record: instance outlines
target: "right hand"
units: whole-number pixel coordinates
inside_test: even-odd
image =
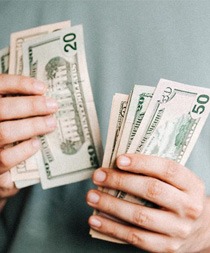
[[[0,74],[0,211],[3,207],[6,199],[16,194],[18,191],[11,179],[10,169],[31,156],[39,150],[40,144],[36,136],[45,134],[53,131],[56,127],[56,123],[54,118],[51,114],[55,113],[58,107],[56,101],[50,98],[43,96],[46,90],[45,84],[32,78],[21,76]],[[17,142],[21,142],[15,145],[10,145]]]

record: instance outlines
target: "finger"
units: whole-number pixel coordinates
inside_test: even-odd
[[[57,103],[54,99],[45,97],[43,96],[30,96],[28,97],[9,97],[1,98],[0,101],[0,121],[5,120],[21,118],[43,115],[54,113],[57,109],[58,108]]]
[[[102,212],[115,217],[126,222],[145,229],[155,232],[165,234],[169,236],[173,236],[183,238],[189,234],[190,228],[188,222],[184,223],[183,220],[178,217],[174,214],[170,212],[164,210],[151,208],[147,207],[141,205],[128,202],[114,197],[108,194],[95,190],[90,190],[87,195],[87,203],[94,208]]]
[[[5,174],[0,175],[0,199],[3,199],[14,196],[19,190],[15,187],[13,180],[12,182],[11,173],[8,171],[4,173]]]
[[[95,230],[99,232],[115,238],[124,241],[137,247],[141,249],[146,250],[150,252],[162,253],[163,252],[177,252],[177,247],[178,249],[177,243],[173,242],[170,238],[164,235],[158,234],[142,229],[129,226],[122,224],[120,224],[116,222],[100,216],[91,216],[89,219],[89,225]]]
[[[136,197],[145,199],[167,209],[171,210],[177,213],[182,211],[184,207],[190,206],[190,199],[188,195],[184,192],[182,192],[178,189],[155,178],[138,175],[133,174],[129,173],[125,173],[115,169],[107,169],[103,168],[95,171],[93,175],[93,181],[96,185],[121,191],[127,193]]]
[[[0,214],[6,204],[7,200],[8,199],[1,199],[0,202]]]
[[[26,140],[32,137],[45,134],[50,132],[53,131],[56,127],[56,121],[54,117],[52,116],[45,116],[43,117],[37,117],[19,120],[13,121],[5,121],[0,123],[0,145],[3,145],[12,143],[17,141]]]
[[[119,156],[116,162],[119,169],[139,174],[141,174],[157,178],[170,184],[181,190],[194,190],[199,180],[195,174],[190,171],[190,170],[174,161],[167,159],[159,157],[145,155],[139,154],[128,154]]]
[[[43,94],[46,90],[46,86],[44,83],[33,78],[28,77],[20,75],[14,75],[0,74],[0,94],[13,94],[17,93],[22,94]]]
[[[15,166],[21,162],[25,160],[34,154],[39,150],[40,146],[40,142],[38,139],[34,138],[20,143],[14,146],[4,149],[0,151],[0,174],[4,173],[9,169]]]

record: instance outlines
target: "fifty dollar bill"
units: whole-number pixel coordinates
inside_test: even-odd
[[[200,87],[196,86],[192,86],[168,80],[161,79],[158,84],[154,94],[148,107],[146,113],[136,134],[127,152],[130,153],[140,153],[149,155],[153,155],[166,158],[177,162],[184,165],[189,157],[194,146],[198,138],[210,111],[210,89]],[[150,206],[153,206],[153,204],[125,193],[116,191],[115,196],[122,199],[133,202]]]

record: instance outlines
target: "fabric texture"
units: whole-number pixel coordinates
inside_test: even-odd
[[[178,82],[210,88],[210,1],[166,1],[157,0],[143,1],[125,0],[120,1],[116,0],[111,1],[95,0],[55,1],[51,0],[41,1],[14,1],[0,1],[0,48],[8,46],[11,32],[18,31],[45,24],[71,19],[72,25],[83,24],[87,60],[89,73],[101,129],[103,144],[105,144],[112,98],[115,92],[129,93],[134,84],[140,84],[156,86],[160,78],[170,79]],[[85,202],[85,195],[93,186],[90,179],[82,182],[43,191],[39,185],[23,191],[15,197],[10,199],[0,219],[0,252],[21,253],[56,253],[99,253],[127,253],[144,252],[129,245],[120,245],[93,239],[89,235],[89,229],[87,221],[92,212]],[[208,119],[189,160],[186,165],[206,182],[206,192],[210,195],[210,139],[209,135],[210,127],[210,119]],[[5,216],[10,222],[9,228],[5,226]]]

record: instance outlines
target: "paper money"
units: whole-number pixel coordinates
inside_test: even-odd
[[[128,95],[118,93],[113,96],[112,103],[111,111],[110,115],[109,124],[106,142],[103,159],[102,166],[107,168],[111,166],[110,164],[111,164],[113,158],[116,154],[115,150],[117,150],[117,143],[119,143],[119,141],[124,123],[129,97]],[[92,229],[90,229],[90,235],[94,238],[99,238],[103,240],[115,242],[119,243],[123,243],[120,241],[109,236],[105,235],[102,234]],[[108,189],[103,188],[99,187],[100,190],[108,192]],[[99,212],[95,209],[94,214],[104,215]]]
[[[209,100],[210,94],[210,90],[201,87],[191,86],[163,79],[161,79],[155,91],[155,93],[150,103],[142,122],[130,147],[127,152],[130,153],[139,153],[158,156],[173,160],[184,165],[189,157],[192,150],[198,138],[204,124],[209,114],[210,106]],[[142,203],[142,199],[138,199],[125,193],[119,192],[116,197],[122,198],[129,201]],[[152,203],[146,202],[146,206]]]
[[[152,87],[140,85],[135,85],[131,95],[130,95],[124,119],[117,142],[117,144],[115,144],[115,148],[112,154],[112,156],[109,165],[110,168],[115,168],[115,162],[117,157],[122,154],[126,153],[132,142],[144,116],[151,99],[153,94],[154,88]],[[123,192],[119,192],[112,189],[106,190],[108,189],[103,189],[103,191],[107,192],[112,195],[117,196]]]
[[[45,25],[29,29],[22,31],[16,32],[11,34],[10,41],[10,56],[9,73],[12,74],[16,74],[21,75],[23,71],[23,54],[22,47],[24,42],[46,35],[46,34],[54,32],[54,31],[69,27],[71,26],[71,25],[70,21],[63,21],[65,22],[60,22],[58,23]]]
[[[119,122],[124,122],[120,124],[120,130],[117,126],[119,125],[116,123],[119,115],[121,115],[120,105],[122,98],[118,94],[114,96],[112,106],[111,114],[110,118],[107,138],[105,151],[102,166],[111,168],[115,167],[115,161],[118,155],[125,153],[130,146],[135,135],[139,127],[147,109],[152,97],[155,88],[147,86],[139,85],[135,85],[129,100],[127,95],[127,101],[130,101],[125,104],[126,108],[124,108],[123,120],[119,120]],[[124,242],[108,236],[102,234],[92,229],[91,228],[90,233],[93,238],[110,241],[118,243],[124,243]],[[123,194],[123,192],[118,191],[104,188],[104,189],[98,188],[101,190],[117,197],[119,194]],[[93,213],[101,215],[101,213],[96,211]],[[114,138],[117,134],[118,138]],[[115,143],[119,143],[116,145]]]
[[[139,153],[158,156],[173,160],[184,165],[186,162],[197,140],[210,111],[210,89],[183,84],[163,79],[161,79],[149,104],[145,114],[135,133],[135,137],[131,140],[132,130],[129,135],[122,134],[122,137],[117,154],[120,154],[124,152],[131,153]],[[153,203],[136,197],[120,191],[107,191],[112,195],[130,202],[136,203],[153,207]],[[120,241],[104,236],[97,232],[94,236],[95,238],[116,242],[120,242]],[[135,109],[128,108],[127,118],[128,120],[129,116],[137,113],[130,113]],[[125,133],[128,125],[124,121]],[[132,124],[132,129],[135,130],[135,124]],[[136,118],[133,122],[138,122]],[[131,98],[130,107],[132,104],[132,100]]]
[[[58,101],[59,109],[55,115],[57,122],[57,128],[54,132],[41,137],[42,151],[36,155],[36,159],[39,169],[42,187],[45,189],[74,182],[82,180],[90,177],[94,169],[101,165],[102,150],[99,127],[94,103],[89,78],[86,61],[82,26],[80,25],[71,28],[58,31],[36,40],[26,42],[23,46],[23,54],[24,74],[34,77],[45,82],[48,86],[48,91],[46,95],[54,98]]]
[[[150,103],[140,127],[128,151],[129,152],[140,152],[146,154],[161,156],[178,162],[184,165],[189,157],[192,150],[198,138],[204,124],[209,114],[210,107],[210,103],[209,99],[210,95],[210,89],[194,86],[184,84],[163,79],[161,79],[157,87],[154,95]]]
[[[131,99],[123,128],[122,134],[117,152],[117,156],[127,152],[140,126],[147,109],[153,95],[155,89],[154,87],[139,85],[135,85],[131,96]]]
[[[29,180],[24,180],[20,181],[22,180],[15,181],[15,186],[19,189],[27,187],[33,185],[40,183],[40,179],[31,179]]]
[[[10,57],[9,74],[16,74],[21,75],[23,71],[23,43],[45,35],[64,28],[70,27],[71,24],[70,21],[66,21],[57,23],[46,25],[18,32],[12,33],[10,43]],[[39,182],[39,173],[35,159],[32,157],[13,168],[11,170],[12,179],[15,183],[17,188],[21,188],[32,185]],[[17,183],[16,185],[16,181],[22,181]]]
[[[123,127],[126,110],[129,96],[124,94],[122,94],[116,93],[113,98],[112,105],[109,122],[106,144],[103,159],[102,166],[105,167],[111,167],[110,163],[112,160],[113,155],[114,157],[114,151],[116,150],[116,146],[119,141],[121,137],[120,135],[120,131]]]
[[[150,103],[143,120],[129,149],[128,148],[128,153],[139,153],[158,156],[173,160],[183,165],[185,164],[199,136],[205,122],[209,114],[210,108],[210,89],[188,85],[167,80],[161,79],[155,91],[155,93]],[[140,199],[120,191],[116,196],[125,200],[142,204],[142,199]],[[153,204],[146,200],[143,204],[150,206]]]
[[[141,125],[143,119],[150,103],[154,92],[155,88],[150,86],[136,85],[135,84],[133,91],[130,104],[129,105],[128,112],[125,121],[124,127],[122,133],[121,139],[119,145],[118,150],[117,150],[115,159],[120,155],[127,153]],[[119,198],[124,198],[124,195],[128,195],[127,196],[126,200],[143,204],[151,205],[148,203],[144,200],[140,200],[132,197],[121,191],[119,191],[109,190],[108,193],[115,196]],[[132,199],[129,198],[131,197]]]
[[[0,74],[7,74],[9,70],[9,47],[7,47],[5,48],[0,50]]]

